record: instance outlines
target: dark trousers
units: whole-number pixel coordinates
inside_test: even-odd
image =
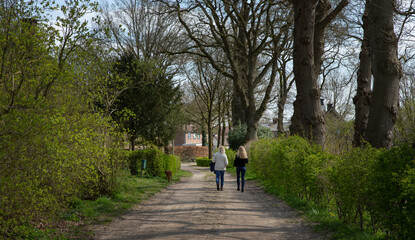
[[[237,185],[239,189],[240,183],[240,179],[242,179],[242,189],[244,189],[245,181],[246,167],[238,167],[240,166],[236,167],[237,181]]]
[[[216,184],[219,185],[219,179],[221,183],[221,185],[219,186],[223,187],[224,183],[224,175],[225,171],[221,171],[215,170],[216,176]]]

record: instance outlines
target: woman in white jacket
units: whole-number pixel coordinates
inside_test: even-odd
[[[216,180],[217,190],[221,190],[223,191],[224,179],[224,175],[226,168],[228,165],[228,161],[227,157],[225,153],[225,148],[222,146],[220,146],[218,152],[214,154],[212,161],[215,165]],[[219,178],[221,180],[220,183],[221,181],[220,189],[219,188]]]

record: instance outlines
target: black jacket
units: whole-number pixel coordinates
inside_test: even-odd
[[[244,159],[238,157],[238,155],[236,155],[234,162],[234,166],[237,167],[245,167],[245,164],[249,163],[248,162],[248,158]]]

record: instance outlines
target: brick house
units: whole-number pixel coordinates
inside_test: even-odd
[[[202,138],[201,134],[197,132],[195,128],[190,124],[185,124],[187,125],[182,126],[182,128],[176,131],[176,135],[174,141],[174,146],[202,146]]]

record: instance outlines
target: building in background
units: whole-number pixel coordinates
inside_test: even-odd
[[[174,146],[202,146],[202,138],[201,134],[197,132],[195,126],[194,128],[192,124],[187,124],[182,126],[182,128],[177,130],[176,135],[174,141]]]

